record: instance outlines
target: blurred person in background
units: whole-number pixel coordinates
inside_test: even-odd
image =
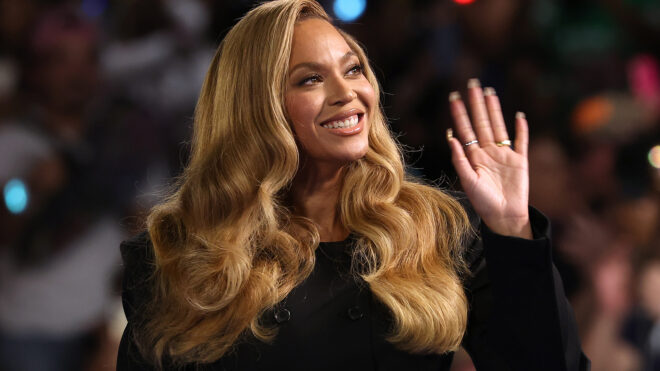
[[[624,78],[628,79],[627,89],[600,91],[579,101],[571,116],[573,140],[577,149],[574,153],[574,177],[587,212],[569,222],[559,248],[578,265],[585,283],[580,291],[574,296],[577,315],[584,341],[586,352],[592,357],[593,367],[602,370],[654,370],[653,357],[649,352],[650,330],[653,322],[644,309],[639,292],[648,292],[650,286],[638,271],[647,264],[640,257],[651,257],[650,251],[657,248],[660,235],[660,201],[657,183],[658,163],[651,158],[651,150],[660,143],[658,110],[660,86],[656,59],[649,55],[633,55],[629,60]]]
[[[0,274],[0,364],[3,370],[17,371],[64,370],[82,370],[96,351],[113,298],[113,278],[118,269],[119,257],[115,244],[125,236],[116,219],[126,201],[117,199],[107,150],[117,151],[103,145],[108,130],[94,116],[99,89],[97,49],[98,36],[96,27],[67,7],[51,10],[40,16],[30,36],[25,60],[23,64],[27,95],[24,111],[3,119],[4,123],[0,127],[0,180],[4,186],[14,179],[23,181],[27,202],[22,208],[9,208],[12,199],[7,198],[0,214],[2,256]]]
[[[147,168],[151,178],[146,180],[146,188],[156,189],[164,183],[166,178],[180,171],[185,153],[181,143],[188,140],[191,117],[207,66],[213,55],[214,49],[206,37],[211,19],[206,3],[198,0],[145,0],[141,1],[121,0],[112,3],[108,10],[108,24],[109,32],[100,56],[101,68],[107,82],[107,89],[117,104],[141,117],[140,134],[142,143],[147,142],[150,150],[143,150],[151,156],[151,160],[143,162],[139,165]]]
[[[623,338],[637,349],[644,365],[640,370],[647,371],[655,371],[660,369],[660,294],[660,245],[656,245],[637,256],[635,261],[633,278],[632,293],[636,300],[636,304],[629,313],[623,326]]]
[[[28,36],[35,19],[39,13],[39,6],[36,0],[15,1],[11,0],[0,0],[0,118],[16,113],[22,109],[22,95],[19,89],[20,81],[21,58],[28,43]]]

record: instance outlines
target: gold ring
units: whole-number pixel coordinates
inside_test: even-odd
[[[504,141],[496,142],[496,145],[499,147],[505,146],[509,146],[510,147],[512,143],[511,142],[510,140],[502,140]]]
[[[464,144],[465,147],[467,147],[474,144],[478,144],[480,142],[477,140],[473,140],[471,141],[470,141]]]

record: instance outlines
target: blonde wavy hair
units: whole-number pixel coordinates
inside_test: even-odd
[[[151,211],[147,222],[155,259],[154,297],[142,313],[143,321],[135,329],[136,341],[145,357],[159,365],[165,356],[175,364],[213,362],[226,354],[242,335],[251,335],[268,342],[277,331],[259,321],[262,314],[283,299],[313,271],[320,234],[312,221],[292,213],[287,193],[299,166],[299,151],[283,104],[295,23],[311,16],[331,21],[321,6],[313,0],[278,0],[258,5],[233,27],[222,42],[210,66],[196,108],[190,160],[171,195]],[[468,218],[460,204],[445,192],[405,175],[401,149],[392,137],[380,107],[370,113],[369,149],[365,157],[346,165],[338,207],[341,222],[357,237],[353,254],[355,271],[390,312],[394,323],[388,340],[406,351],[444,353],[458,348],[466,327],[467,303],[460,278],[466,271],[461,249],[470,230]],[[365,75],[378,95],[379,85],[361,47],[346,32],[341,34],[360,59]]]

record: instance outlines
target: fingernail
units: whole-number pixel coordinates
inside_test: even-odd
[[[454,91],[449,94],[449,100],[450,102],[453,101],[460,99],[460,93],[458,91]]]
[[[518,119],[525,119],[526,117],[525,113],[520,111],[518,111],[515,116],[517,120]]]
[[[453,137],[453,131],[450,127],[446,132],[446,136],[448,141],[452,139]]]
[[[486,87],[483,92],[484,96],[492,96],[496,95],[495,89],[491,87]]]
[[[476,88],[481,86],[481,85],[479,80],[475,78],[472,78],[468,80],[468,88]]]

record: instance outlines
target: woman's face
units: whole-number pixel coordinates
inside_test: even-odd
[[[286,108],[302,152],[306,157],[319,163],[346,163],[363,157],[368,150],[369,116],[376,103],[375,92],[367,79],[363,74],[359,59],[336,29],[327,21],[315,18],[299,21],[295,27],[290,62],[290,67],[285,102]]]

